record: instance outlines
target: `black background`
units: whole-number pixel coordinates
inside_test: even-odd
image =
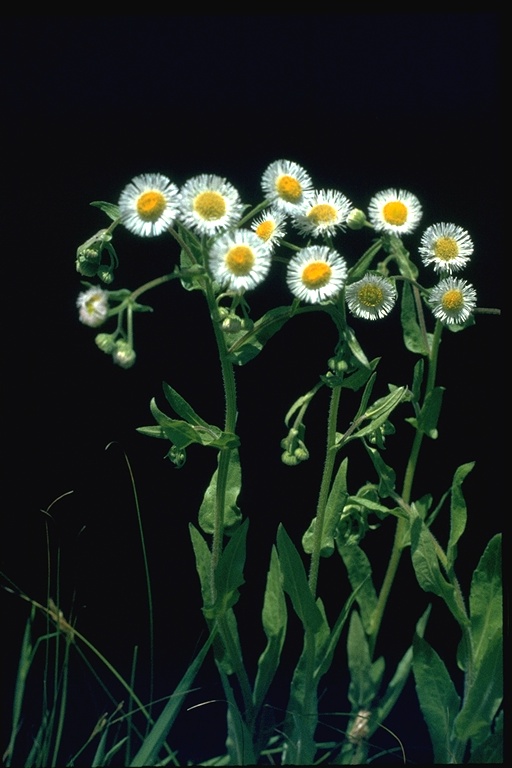
[[[213,340],[201,298],[174,285],[147,295],[155,313],[136,317],[137,365],[122,371],[94,347],[94,332],[77,322],[76,297],[82,285],[74,267],[75,248],[106,223],[102,214],[88,203],[100,199],[116,202],[123,186],[136,174],[155,171],[169,175],[178,185],[199,172],[225,176],[249,203],[259,202],[261,173],[273,159],[290,158],[309,170],[317,187],[338,188],[363,209],[375,192],[393,185],[413,191],[424,205],[424,224],[450,220],[470,230],[476,251],[464,276],[476,285],[479,306],[501,307],[503,206],[501,186],[500,83],[502,17],[497,13],[408,13],[4,17],[1,37],[5,182],[3,214],[3,453],[2,570],[29,596],[45,604],[47,589],[46,524],[52,552],[51,586],[65,612],[77,616],[77,627],[128,676],[134,644],[140,646],[140,686],[147,690],[147,615],[140,544],[126,455],[136,480],[154,586],[157,678],[155,695],[170,694],[204,633],[198,585],[188,531],[215,463],[215,453],[192,448],[180,472],[164,459],[164,444],[138,435],[134,428],[150,423],[149,398],[161,395],[161,381],[169,381],[211,423],[223,422],[222,390]],[[248,460],[240,506],[251,522],[245,587],[242,592],[240,618],[251,671],[264,644],[259,614],[265,571],[280,521],[297,543],[314,513],[323,449],[322,425],[327,399],[319,397],[308,417],[308,445],[314,458],[294,471],[280,464],[279,440],[285,435],[284,417],[292,402],[314,384],[337,340],[325,317],[312,315],[290,323],[254,362],[237,371],[243,460]],[[461,581],[464,589],[489,537],[502,529],[502,478],[498,442],[503,427],[501,318],[480,315],[475,326],[461,334],[444,334],[438,381],[447,387],[438,441],[425,446],[416,494],[443,492],[459,463],[478,462],[464,485],[469,506],[468,529],[461,543]],[[428,599],[417,591],[405,557],[380,642],[391,671],[410,641],[412,629]],[[166,241],[141,241],[120,231],[116,241],[121,263],[114,287],[134,287],[171,269],[178,252]],[[3,650],[2,693],[2,750],[6,745],[12,683],[28,604],[2,590]],[[395,317],[385,323],[355,327],[369,357],[383,354],[379,387],[409,382],[414,358],[404,351],[386,358],[386,338],[399,330]],[[224,735],[216,727],[220,704],[185,714],[179,735],[192,760],[210,755],[210,738],[221,750]],[[414,708],[413,686],[386,724],[399,734],[413,763],[429,759],[428,736]],[[77,671],[76,733],[86,737],[100,714],[113,706]],[[324,563],[319,586],[332,616],[348,594],[343,567],[334,557]],[[458,632],[442,604],[434,603],[438,614],[427,639],[454,659]],[[323,711],[347,710],[346,677],[341,656]],[[250,297],[255,316],[290,297],[278,281]],[[378,581],[385,564],[392,531],[389,525],[368,541]],[[214,672],[207,669],[192,703],[223,697]],[[369,477],[365,456],[356,454],[353,460],[354,489]],[[348,260],[361,253],[359,233],[347,233]],[[399,461],[409,445],[396,444],[388,456]],[[286,688],[275,690],[276,707],[286,704]],[[40,511],[71,489],[50,511],[51,519]],[[286,658],[292,669],[295,649],[289,639]],[[390,745],[383,732],[378,743]]]

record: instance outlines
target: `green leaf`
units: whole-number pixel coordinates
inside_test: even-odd
[[[418,269],[415,263],[411,261],[409,253],[405,248],[403,242],[399,236],[395,235],[383,236],[383,242],[384,246],[390,255],[395,259],[401,275],[402,275],[410,280],[416,280],[418,276]]]
[[[480,662],[464,698],[463,706],[455,722],[455,728],[457,735],[461,740],[466,741],[470,739],[478,743],[482,742],[487,736],[492,722],[503,700],[503,637],[501,628],[486,639],[486,651]]]
[[[377,693],[383,671],[382,662],[372,663],[368,641],[358,612],[354,610],[351,615],[347,640],[347,655],[350,674],[350,681],[348,693],[348,697],[354,709],[369,709]]]
[[[176,413],[179,416],[187,422],[191,424],[206,427],[208,427],[207,422],[200,418],[187,401],[173,388],[167,383],[163,382],[163,391],[168,402]]]
[[[317,655],[314,676],[318,683],[321,677],[329,670],[338,644],[341,633],[350,614],[351,609],[356,599],[358,589],[353,591],[343,607],[328,638],[317,649]]]
[[[267,640],[266,646],[258,661],[258,669],[255,682],[253,697],[254,705],[257,713],[263,704],[267,693],[279,665],[282,650],[286,634],[287,622],[287,609],[285,597],[282,585],[282,576],[276,548],[272,546],[270,565],[268,572],[262,614],[262,622]]]
[[[359,366],[356,371],[344,377],[342,383],[342,388],[349,389],[353,391],[356,391],[366,384],[369,378],[376,368],[381,358],[376,358],[369,362],[369,366]]]
[[[443,662],[428,642],[416,634],[413,641],[413,670],[418,698],[421,710],[427,726],[432,744],[435,763],[447,764],[453,762],[453,757],[456,747],[456,741],[452,732],[454,722],[460,707],[460,698],[457,693],[455,687]]]
[[[241,467],[238,449],[231,449],[229,456],[229,461],[227,474],[224,513],[224,533],[229,536],[240,523],[241,513],[237,501],[241,488]],[[217,504],[217,490],[218,468],[214,471],[209,485],[205,492],[200,508],[198,521],[200,526],[205,533],[214,534]],[[217,458],[220,459],[220,453]]]
[[[503,611],[501,549],[502,534],[496,534],[488,544],[473,575],[470,593],[470,626],[473,668],[467,671],[468,677],[468,686],[463,706],[456,723],[457,731],[460,738],[473,740],[479,742],[487,738],[494,717],[503,699]]]
[[[187,247],[182,249],[180,253],[180,266],[176,270],[180,275],[180,281],[183,287],[188,291],[199,290],[204,290],[204,278],[203,257],[200,243],[190,231],[178,225],[180,235],[184,243]]]
[[[373,242],[373,243],[370,247],[349,270],[348,275],[347,285],[357,281],[364,277],[375,257],[382,247],[382,240],[380,238]]]
[[[386,421],[392,412],[402,401],[407,393],[407,388],[403,386],[394,389],[385,397],[379,399],[370,406],[360,418],[363,420],[371,420],[368,425],[357,430],[351,435],[351,439],[361,438],[378,430]]]
[[[474,461],[460,466],[455,473],[451,488],[450,532],[447,550],[447,568],[450,569],[454,566],[457,554],[457,543],[465,530],[467,519],[467,511],[466,504],[461,487],[464,480],[474,467]]]
[[[237,337],[228,350],[228,358],[233,364],[243,365],[257,356],[265,344],[293,315],[292,307],[277,307],[270,310],[257,320],[251,330],[243,333],[240,337]]]
[[[375,723],[375,727],[371,728],[369,736],[376,730],[379,724],[385,721],[400,696],[407,681],[412,667],[413,655],[413,649],[411,645],[407,650],[397,666],[394,674],[387,687],[385,692],[380,698],[373,722]],[[423,637],[431,609],[429,605],[416,624],[416,632],[419,637]]]
[[[181,679],[162,712],[145,738],[139,750],[129,765],[134,768],[159,764],[159,753],[163,744],[177,717],[186,697],[189,693],[194,680],[198,673],[214,638],[214,634],[211,634]]]
[[[440,568],[438,545],[429,529],[417,514],[414,514],[414,509],[411,508],[414,515],[411,527],[411,557],[417,580],[420,586],[424,591],[433,593],[442,598],[456,620],[463,629],[469,622],[455,586],[448,582],[443,575]]]
[[[153,397],[150,403],[151,412],[159,427],[140,427],[136,430],[147,436],[167,439],[179,449],[183,449],[192,444],[198,444],[221,449],[236,448],[239,444],[239,439],[237,435],[223,431],[214,425],[209,425],[194,414],[199,423],[190,423],[186,421],[171,418],[161,411],[157,405]]]
[[[345,340],[350,350],[360,365],[367,369],[371,368],[370,364],[355,335],[354,331],[348,326],[346,326],[344,333]]]
[[[329,654],[327,649],[330,641],[330,632],[322,602],[319,597],[315,604],[321,622],[313,628],[304,622],[304,647],[293,674],[283,733],[286,745],[282,757],[282,764],[303,765],[312,765],[317,751],[315,736],[318,719],[318,690],[319,677]]]
[[[427,396],[416,421],[416,426],[420,431],[428,436],[432,439],[436,439],[438,435],[437,425],[442,404],[442,398],[445,388],[443,387],[435,387]]]
[[[377,604],[377,596],[372,579],[372,568],[369,559],[361,548],[357,545],[345,545],[338,543],[338,550],[347,570],[350,583],[356,595],[356,599],[359,607],[362,623],[366,634],[370,635],[373,628],[373,624],[372,620]]]
[[[295,611],[305,628],[315,633],[319,630],[323,623],[322,616],[310,590],[303,563],[293,543],[280,523],[277,534],[277,546],[283,579],[283,585],[284,589],[290,597]]]
[[[423,380],[424,370],[424,361],[421,357],[416,363],[414,367],[412,389],[412,397],[414,402],[419,403],[421,395],[421,388]]]
[[[206,542],[200,532],[191,524],[188,525],[195,557],[196,567],[200,582],[203,606],[207,607],[212,605],[211,576],[211,552]]]
[[[331,556],[335,548],[335,543],[334,538],[337,526],[345,505],[348,493],[347,490],[347,472],[348,460],[346,457],[341,464],[338,470],[330,492],[328,498],[325,511],[320,551],[321,556],[326,557]],[[316,516],[305,534],[302,541],[305,552],[311,554],[313,550],[314,542],[314,532],[317,520]]]
[[[120,211],[119,206],[108,202],[100,201],[93,201],[89,205],[99,208],[110,217],[114,221],[120,218]]]
[[[503,716],[503,711],[500,711],[494,723],[494,730],[489,732],[483,741],[478,744],[471,744],[471,748],[470,763],[476,765],[488,764],[495,765],[504,763],[504,739]]]
[[[226,613],[228,609],[233,607],[239,599],[239,588],[245,583],[244,570],[246,555],[246,542],[248,523],[247,518],[235,531],[231,537],[221,555],[215,572],[216,600],[212,610],[206,614],[208,618],[215,618]]]
[[[256,765],[256,756],[254,751],[252,735],[239,708],[232,688],[229,682],[228,674],[220,665],[219,670],[226,699],[228,705],[226,718],[227,728],[227,733],[226,744],[228,755],[229,764],[237,766]],[[216,760],[214,764],[218,764]]]
[[[503,627],[502,561],[502,534],[496,534],[489,542],[473,574],[470,593],[470,610],[471,632],[475,667],[479,666],[488,654],[488,641],[497,633],[501,632]]]
[[[378,490],[380,498],[385,498],[394,495],[396,482],[396,475],[393,469],[384,462],[378,450],[364,443],[366,449],[371,459],[379,478],[379,486]]]
[[[404,281],[401,294],[401,321],[403,332],[403,338],[406,349],[416,354],[429,355],[429,350],[426,346],[425,339],[417,320],[417,312],[412,289],[410,283]],[[427,338],[431,337],[431,334],[427,334]]]

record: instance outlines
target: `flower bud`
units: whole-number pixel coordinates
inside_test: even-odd
[[[107,354],[112,354],[116,348],[116,343],[115,343],[113,335],[105,333],[99,333],[95,338],[95,342],[100,350]]]
[[[113,360],[115,363],[123,368],[128,369],[134,365],[136,358],[136,353],[128,342],[123,340],[115,341],[115,349],[113,353]]]
[[[97,275],[100,280],[104,283],[109,284],[113,281],[114,277],[113,272],[111,268],[104,265],[97,268]]]
[[[347,218],[346,223],[349,229],[356,230],[363,228],[367,223],[367,219],[365,214],[362,210],[358,209],[353,209],[349,214]]]
[[[299,461],[304,461],[309,459],[309,452],[306,447],[303,441],[299,441],[298,447],[294,450],[293,454],[295,458]]]
[[[284,464],[288,466],[297,466],[301,461],[293,454],[287,451],[284,451],[281,456],[281,459]]]
[[[221,325],[222,329],[225,333],[234,334],[238,333],[242,328],[242,319],[235,315],[230,315],[223,320]]]
[[[75,263],[76,271],[80,274],[85,277],[96,277],[98,269],[97,264],[91,262],[84,258],[78,257]]]
[[[328,366],[331,371],[335,373],[345,373],[348,369],[348,364],[345,360],[338,357],[331,357],[328,362]]]

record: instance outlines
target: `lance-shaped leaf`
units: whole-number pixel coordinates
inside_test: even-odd
[[[411,285],[406,281],[404,281],[401,294],[401,322],[405,347],[410,351],[416,354],[429,355],[429,350],[428,346],[431,342],[432,334],[424,334],[417,321],[417,310]]]
[[[267,692],[272,682],[279,665],[282,650],[286,634],[287,620],[287,608],[282,583],[282,576],[276,548],[272,546],[270,565],[267,578],[262,614],[262,622],[267,641],[266,646],[258,661],[258,669],[255,682],[253,698],[256,713],[258,712],[264,701]]]
[[[168,440],[179,449],[183,449],[194,443],[221,449],[226,448],[236,448],[240,442],[238,436],[232,433],[224,432],[216,426],[210,425],[200,419],[182,398],[182,404],[187,405],[191,413],[191,422],[172,418],[160,410],[154,398],[150,401],[150,410],[159,427],[150,426],[140,427],[136,430],[144,435]]]
[[[410,418],[404,419],[421,432],[425,434],[432,439],[437,439],[438,435],[437,426],[442,404],[442,398],[445,388],[443,387],[435,387],[427,396],[419,413],[417,418]]]
[[[277,307],[270,310],[257,320],[250,331],[244,331],[236,335],[228,350],[228,358],[233,364],[243,365],[258,355],[266,343],[294,314],[291,307]]]
[[[248,523],[247,518],[236,530],[228,542],[220,557],[215,573],[216,600],[212,608],[205,611],[206,618],[212,619],[223,615],[236,604],[239,598],[239,588],[245,583],[244,570],[246,555],[246,542]]]
[[[190,404],[173,388],[165,382],[163,382],[163,391],[168,402],[179,417],[193,425],[208,427],[207,422],[202,419],[194,410]]]
[[[412,667],[413,659],[413,649],[411,645],[407,650],[397,665],[396,669],[383,695],[380,697],[374,721],[376,727],[385,720],[398,700],[408,679]],[[423,637],[430,613],[431,607],[429,605],[416,624],[416,633],[419,638]]]
[[[237,504],[237,500],[241,489],[241,468],[238,450],[234,449],[229,452],[229,458],[226,482],[226,489],[224,499],[223,522],[225,535],[230,535],[240,523],[241,517],[241,512]],[[205,533],[214,534],[217,511],[217,491],[218,467],[214,472],[208,487],[205,492],[199,511],[199,525]]]
[[[455,473],[451,488],[450,527],[450,532],[447,550],[447,568],[450,569],[454,566],[457,554],[457,544],[465,529],[467,520],[467,509],[465,500],[462,491],[462,484],[464,480],[474,467],[474,461],[460,466]]]
[[[462,709],[456,721],[456,729],[460,738],[471,739],[478,743],[484,740],[490,732],[491,724],[503,699],[503,611],[501,549],[502,534],[496,534],[488,544],[473,575],[470,594],[470,625],[472,656],[472,668],[467,670],[468,680],[467,689]]]
[[[385,498],[389,496],[393,496],[395,492],[396,479],[396,475],[393,469],[384,462],[378,450],[370,446],[365,443],[365,447],[371,459],[379,478],[379,483],[378,490],[380,498]]]
[[[376,255],[382,248],[382,239],[379,237],[349,270],[347,284],[353,283],[363,278],[366,273],[370,268],[372,262]]]
[[[385,423],[393,411],[408,395],[407,387],[401,386],[392,389],[389,395],[379,399],[369,406],[354,419],[352,430],[343,435],[337,433],[335,448],[337,450],[351,440],[365,437],[378,431]],[[364,426],[358,427],[364,422],[369,422]],[[368,384],[371,385],[371,378]]]
[[[457,749],[457,740],[453,733],[453,725],[460,708],[460,698],[443,661],[426,640],[416,634],[413,641],[413,670],[418,698],[421,710],[429,732],[434,754],[434,763],[447,764],[453,762],[453,756]]]
[[[344,508],[348,494],[347,487],[347,472],[348,460],[346,457],[338,469],[333,485],[329,494],[326,506],[321,541],[320,554],[324,557],[329,557],[334,552],[335,546],[334,538],[339,520]],[[317,517],[315,517],[303,537],[302,542],[305,552],[311,554],[314,546],[315,530],[317,522]]]
[[[96,207],[102,210],[110,218],[115,221],[120,218],[120,210],[118,205],[114,204],[104,201],[94,201],[90,203],[91,206]]]
[[[190,523],[189,530],[195,556],[196,568],[200,582],[202,598],[204,606],[212,606],[211,574],[211,553],[207,543],[199,531]]]
[[[442,598],[456,620],[463,629],[469,622],[461,596],[454,583],[450,583],[443,575],[440,565],[440,558],[442,554],[438,545],[430,530],[411,507],[413,518],[411,528],[411,557],[417,580],[420,586],[424,591],[434,593]]]
[[[347,641],[347,654],[350,677],[348,696],[354,710],[371,708],[372,703],[377,694],[384,671],[384,659],[381,657],[374,662],[372,661],[367,637],[358,612],[354,610],[351,615]]]
[[[344,545],[338,542],[338,550],[347,570],[350,583],[354,591],[359,608],[362,623],[366,634],[370,635],[373,628],[373,615],[377,605],[377,597],[372,578],[372,569],[371,564],[366,554],[357,544],[351,545]]]
[[[409,253],[405,248],[402,239],[395,235],[388,235],[382,238],[384,246],[389,253],[396,261],[401,275],[411,280],[416,280],[418,275],[418,269],[415,263],[411,261]]]
[[[323,623],[322,616],[310,590],[303,563],[294,545],[281,523],[277,533],[277,546],[283,579],[283,587],[291,599],[294,609],[302,624],[314,633],[319,630]]]
[[[473,644],[474,663],[477,668],[488,653],[487,648],[487,641],[497,632],[501,632],[503,627],[502,559],[502,534],[496,534],[489,542],[473,574],[470,592],[470,610],[471,632]]]
[[[495,632],[486,639],[486,652],[481,660],[464,698],[463,706],[455,722],[455,731],[460,739],[466,741],[470,739],[477,743],[482,742],[489,734],[492,722],[503,700],[503,643],[502,630]]]
[[[484,740],[478,744],[472,743],[471,746],[470,763],[476,765],[485,765],[483,764],[495,765],[504,764],[504,723],[503,710],[501,710],[495,720],[492,731],[488,733]]]

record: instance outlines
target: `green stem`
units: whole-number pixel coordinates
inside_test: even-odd
[[[393,546],[373,617],[372,631],[369,639],[370,651],[373,655],[387,602],[398,568],[409,523],[406,519],[400,517],[397,521]],[[424,433],[417,428],[414,438],[405,473],[401,499],[406,505],[410,504],[413,484],[421,447],[423,441]],[[424,402],[435,386],[438,359],[442,330],[442,324],[437,320],[432,341],[432,346],[429,353],[429,364],[424,398]],[[423,320],[421,307],[419,313],[421,319]]]
[[[309,575],[309,587],[314,597],[316,593],[324,522],[326,508],[333,474],[336,456],[335,446],[337,421],[341,392],[341,384],[331,389],[331,394],[328,419],[326,454],[319,495],[316,514],[312,552]]]
[[[228,357],[224,335],[216,319],[217,309],[215,298],[210,282],[205,281],[205,293],[208,304],[219,355],[224,390],[225,406],[225,414],[224,431],[231,433],[235,433],[237,412],[236,403],[236,386],[233,366]],[[212,539],[212,554],[210,563],[211,573],[210,584],[212,605],[216,598],[215,575],[222,549],[224,534],[224,518],[228,471],[231,451],[233,449],[221,449],[219,453],[216,488],[216,499],[213,538]]]

